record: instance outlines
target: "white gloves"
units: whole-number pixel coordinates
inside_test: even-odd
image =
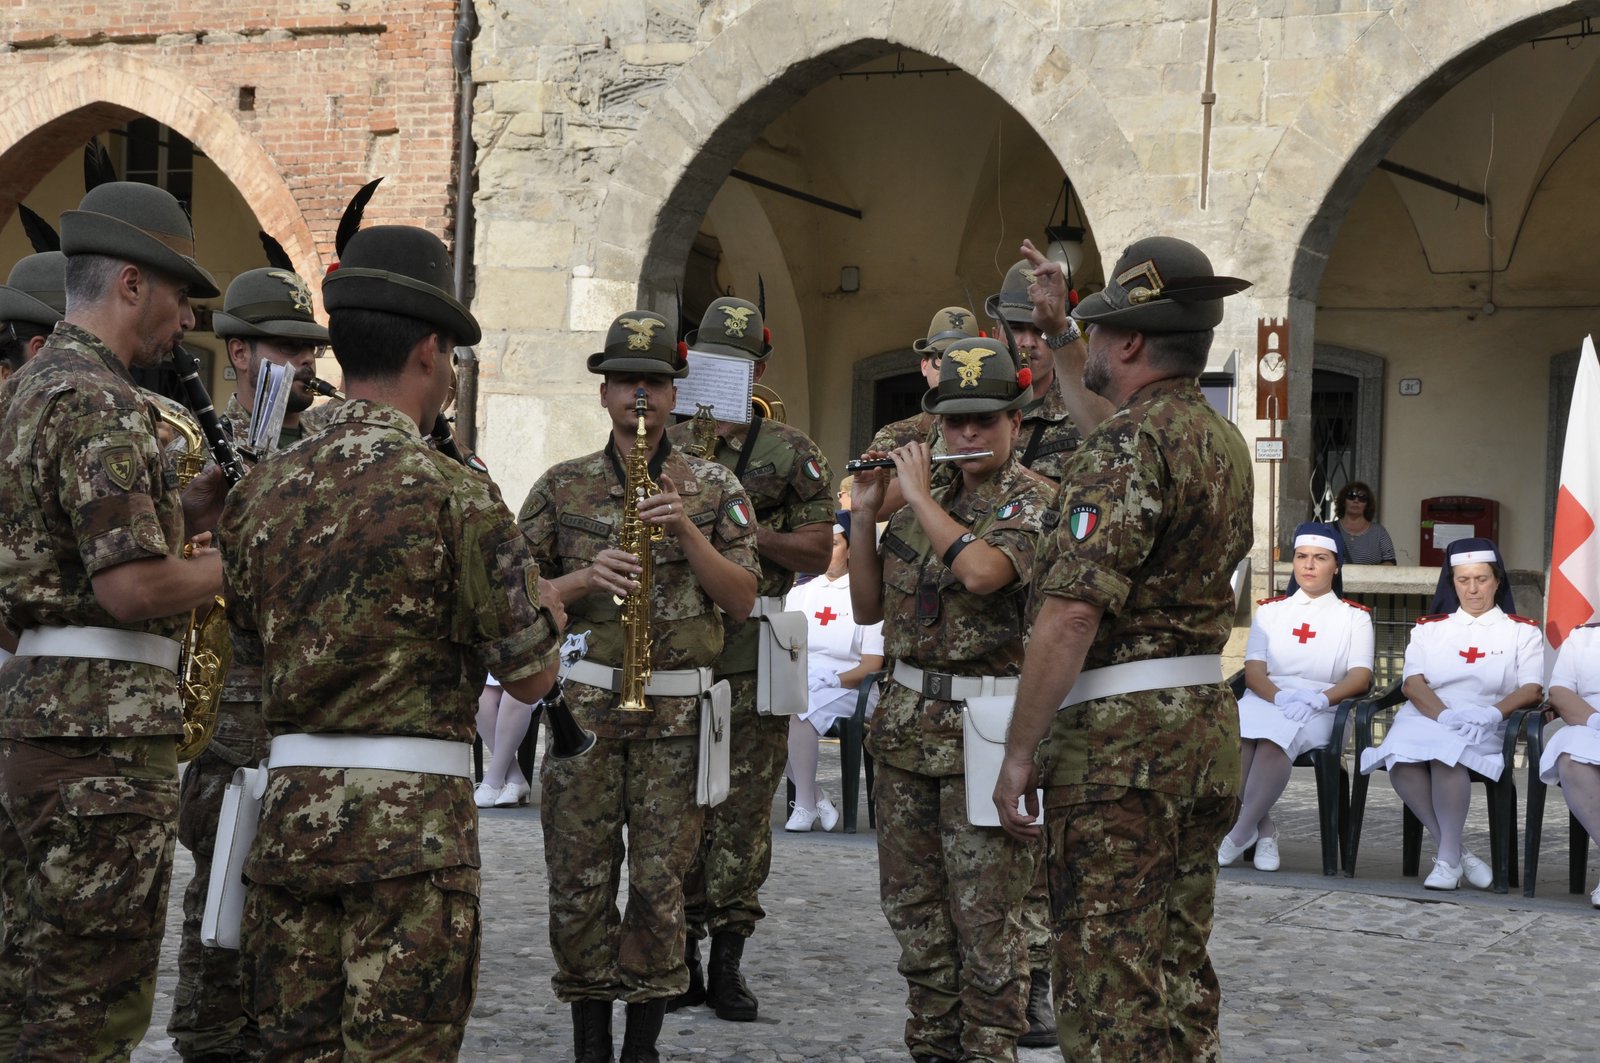
[[[812,673],[808,678],[808,691],[814,693],[824,689],[841,687],[838,673],[831,670]]]
[[[1328,710],[1330,702],[1322,692],[1313,690],[1281,688],[1274,698],[1274,704],[1282,710],[1285,717],[1295,722],[1302,723],[1309,721],[1314,715]]]
[[[1492,705],[1469,705],[1458,710],[1461,719],[1486,730],[1498,729],[1504,721],[1504,716],[1498,708]]]
[[[1491,705],[1469,704],[1454,708],[1447,708],[1438,716],[1438,722],[1464,737],[1469,744],[1477,744],[1490,738],[1497,732],[1504,718],[1499,709]]]

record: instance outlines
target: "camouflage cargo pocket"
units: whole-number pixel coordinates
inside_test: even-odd
[[[45,918],[73,937],[145,938],[164,923],[175,833],[177,781],[110,777],[87,777],[61,785],[61,815],[54,820],[37,881],[35,903]]]
[[[403,969],[387,969],[373,996],[388,996],[387,1010],[428,1023],[465,1023],[476,994],[481,932],[479,892],[481,875],[475,867],[451,867],[426,873],[427,887],[426,900],[407,913],[404,924],[404,953],[410,957]]]
[[[1171,881],[1172,858],[1161,813],[1167,805],[1163,795],[1128,787],[1091,785],[1075,787],[1081,800],[1058,807],[1052,804],[1044,820],[1049,857],[1047,879],[1053,920],[1058,922],[1102,916],[1143,907],[1163,897]]]

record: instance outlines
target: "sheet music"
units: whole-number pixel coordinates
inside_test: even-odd
[[[684,416],[694,416],[698,404],[713,406],[713,415],[717,420],[738,423],[749,423],[754,382],[754,362],[749,359],[690,349],[687,356],[689,368],[688,375],[677,381],[677,403],[672,412]]]
[[[294,377],[294,371],[290,366],[277,364],[264,359],[260,364],[246,445],[258,455],[276,450]]]

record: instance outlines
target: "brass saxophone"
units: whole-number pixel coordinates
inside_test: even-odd
[[[183,734],[178,742],[177,758],[179,762],[191,760],[202,752],[211,739],[217,724],[217,710],[222,692],[223,680],[232,662],[232,643],[222,598],[217,597],[202,618],[198,610],[192,612],[182,646],[179,675],[184,714]],[[161,421],[171,427],[184,442],[184,452],[175,458],[175,470],[181,490],[204,468],[207,443],[201,428],[181,405],[157,395],[154,407]]]
[[[645,701],[645,688],[652,674],[652,651],[651,634],[653,567],[651,544],[664,536],[664,529],[658,525],[646,525],[639,516],[639,503],[645,498],[659,493],[660,488],[649,476],[645,417],[648,407],[645,389],[639,387],[635,396],[635,411],[638,419],[635,440],[625,463],[624,503],[618,545],[620,549],[635,556],[641,569],[635,589],[620,602],[624,644],[621,684],[621,710],[639,712],[650,709]]]

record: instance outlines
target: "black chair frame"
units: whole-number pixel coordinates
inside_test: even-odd
[[[1505,766],[1498,781],[1468,769],[1471,779],[1484,785],[1490,820],[1492,891],[1501,895],[1519,884],[1516,815],[1517,793],[1514,775],[1514,755],[1526,715],[1533,710],[1521,709],[1510,714],[1506,721],[1503,754]],[[1350,804],[1349,844],[1345,854],[1344,872],[1346,877],[1354,877],[1370,775],[1359,772],[1359,761],[1363,752],[1371,747],[1375,723],[1380,713],[1394,713],[1408,700],[1401,690],[1402,681],[1397,679],[1377,695],[1356,706],[1355,775]],[[1423,829],[1420,821],[1403,802],[1402,873],[1408,877],[1418,876]]]
[[[1547,707],[1542,711],[1529,711],[1523,719],[1522,729],[1527,767],[1527,801],[1525,825],[1525,847],[1523,895],[1532,898],[1535,894],[1544,814],[1548,785],[1539,778],[1539,764],[1543,754],[1545,725],[1554,717]],[[1577,818],[1569,812],[1569,894],[1586,894],[1589,835]]]
[[[1292,764],[1296,767],[1310,767],[1314,768],[1317,791],[1320,836],[1324,876],[1336,876],[1340,869],[1342,852],[1347,845],[1351,782],[1343,757],[1348,721],[1359,699],[1346,699],[1336,707],[1333,729],[1327,744],[1300,754]],[[1236,700],[1246,691],[1243,670],[1230,677],[1229,682]],[[1248,859],[1253,859],[1254,846],[1243,855]]]

